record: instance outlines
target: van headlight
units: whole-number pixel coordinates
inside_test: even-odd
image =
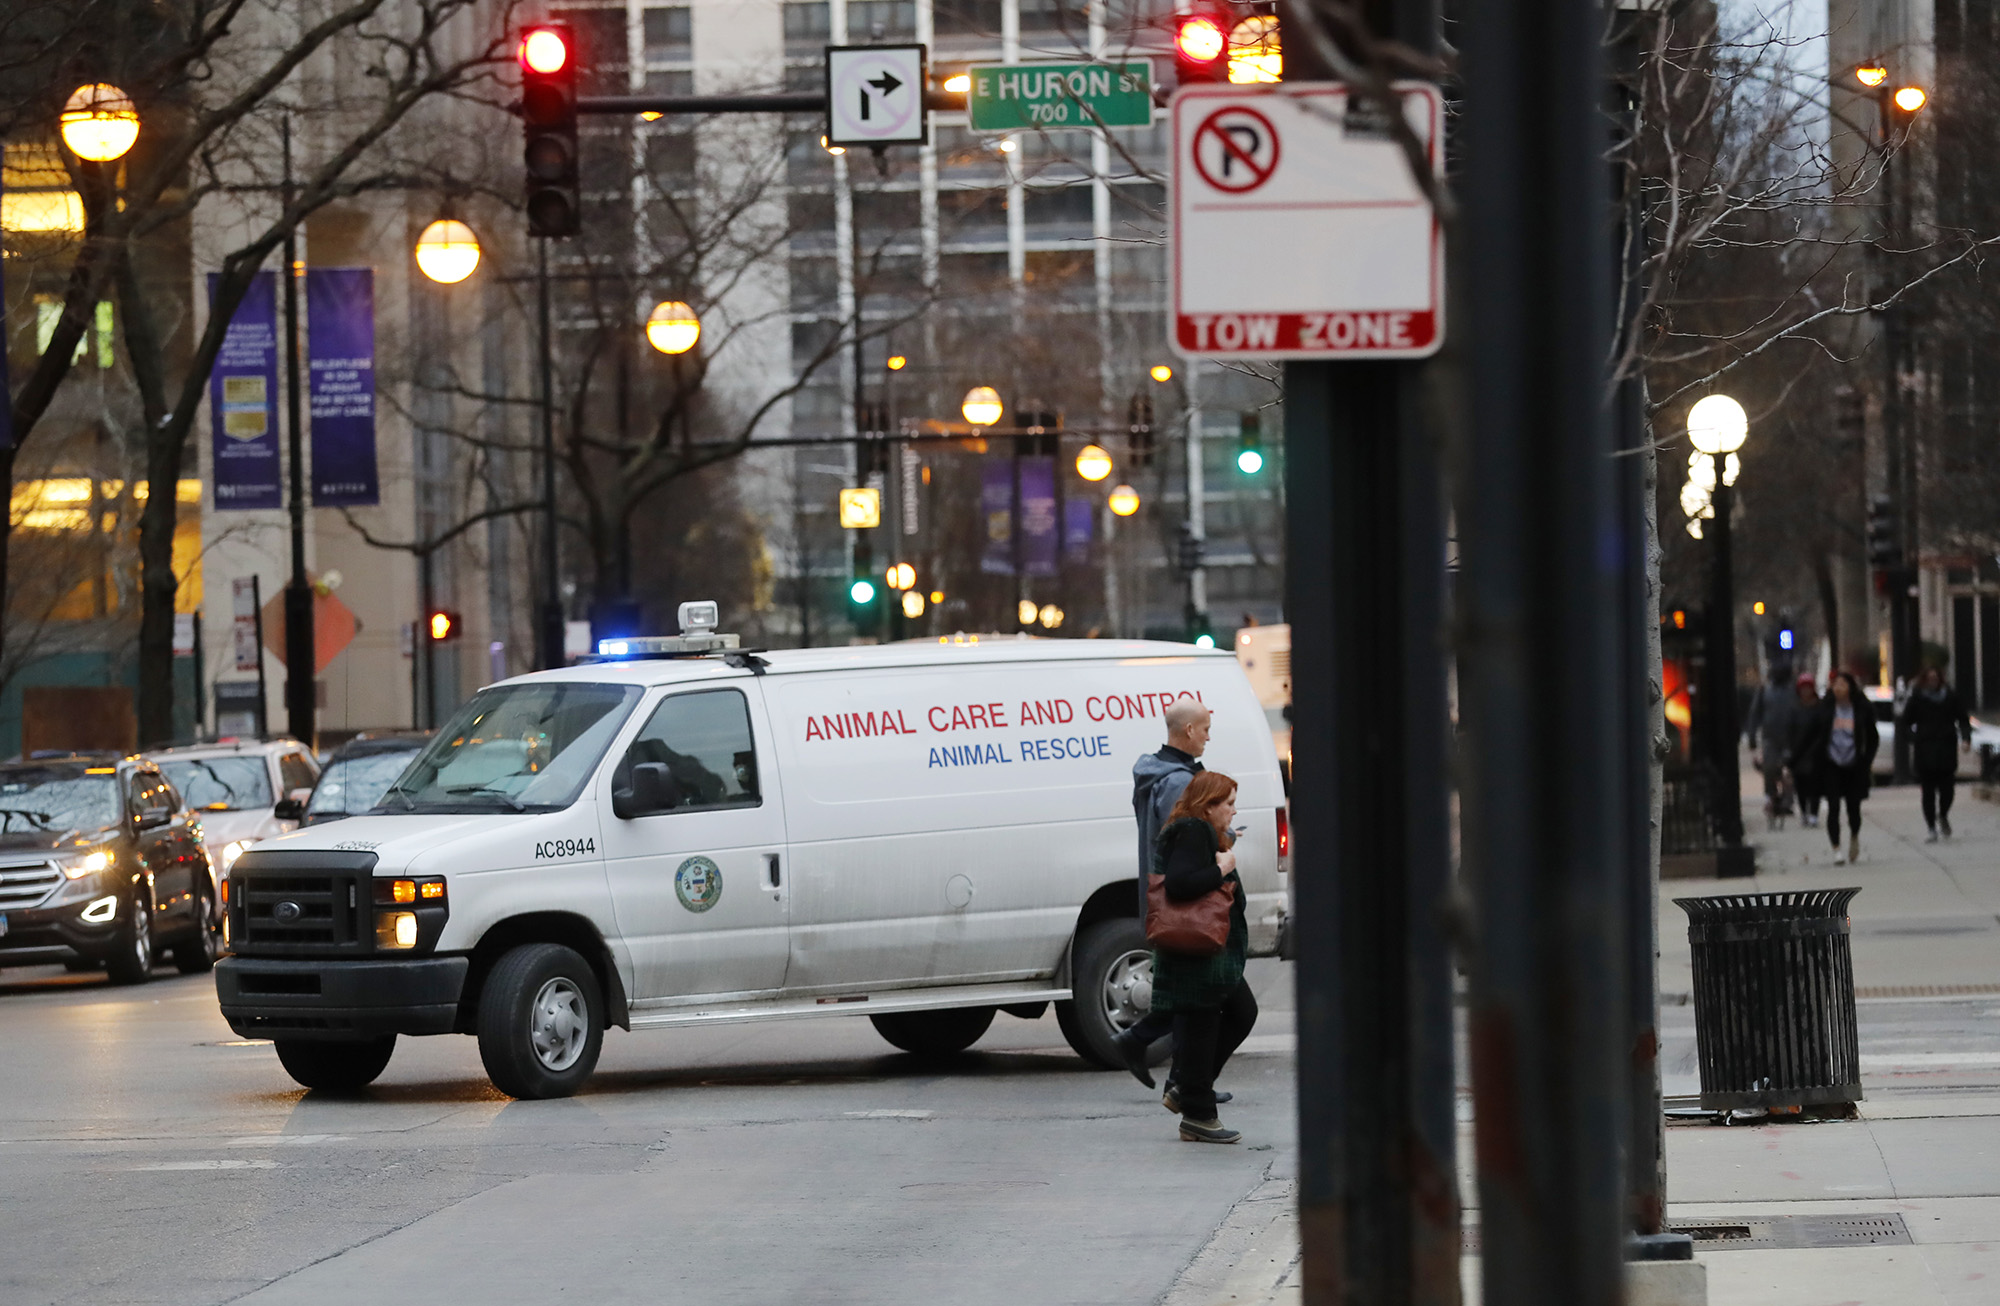
[[[115,863],[115,853],[100,849],[84,854],[73,854],[58,860],[68,880],[75,880],[107,870]]]
[[[254,839],[243,839],[228,843],[220,851],[220,874],[227,875],[238,857],[258,841]]]

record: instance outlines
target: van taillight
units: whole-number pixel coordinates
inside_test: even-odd
[[[1289,829],[1288,812],[1286,808],[1281,807],[1276,809],[1278,854],[1282,857],[1289,854]]]

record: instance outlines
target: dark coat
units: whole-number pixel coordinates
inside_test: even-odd
[[[1247,961],[1247,923],[1243,887],[1235,871],[1223,875],[1216,860],[1220,842],[1214,828],[1204,819],[1185,817],[1171,823],[1161,834],[1156,849],[1155,873],[1164,875],[1166,897],[1175,902],[1191,901],[1231,883],[1235,886],[1228,941],[1220,952],[1210,957],[1153,949],[1152,1011],[1164,1013],[1219,1008],[1242,980]]]
[[[1880,734],[1872,703],[1858,693],[1852,703],[1855,718],[1856,756],[1854,763],[1846,767],[1835,766],[1828,751],[1837,704],[1830,691],[1811,714],[1788,761],[1795,776],[1805,776],[1829,790],[1828,781],[1838,773],[1845,780],[1840,790],[1865,798],[1870,790],[1873,762],[1880,747]]]
[[[1147,917],[1146,877],[1155,860],[1158,838],[1169,815],[1193,777],[1204,769],[1200,761],[1172,745],[1164,745],[1157,752],[1139,757],[1133,768],[1133,803],[1139,838],[1137,849],[1138,913],[1142,923]]]
[[[1902,728],[1909,733],[1912,764],[1919,777],[1929,779],[1946,779],[1956,774],[1960,741],[1970,741],[1970,725],[1966,710],[1955,691],[1946,686],[1938,699],[1930,699],[1920,689],[1909,696],[1901,720]]]

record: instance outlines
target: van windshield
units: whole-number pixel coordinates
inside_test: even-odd
[[[580,793],[642,693],[636,686],[547,681],[485,689],[468,701],[436,735],[383,797],[373,812],[548,812],[568,807]]]

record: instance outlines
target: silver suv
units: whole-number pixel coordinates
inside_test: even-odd
[[[319,768],[309,749],[294,739],[278,738],[269,740],[233,739],[161,750],[148,754],[200,818],[212,872],[219,882],[242,851],[258,842],[298,828],[305,802],[319,778]]]

